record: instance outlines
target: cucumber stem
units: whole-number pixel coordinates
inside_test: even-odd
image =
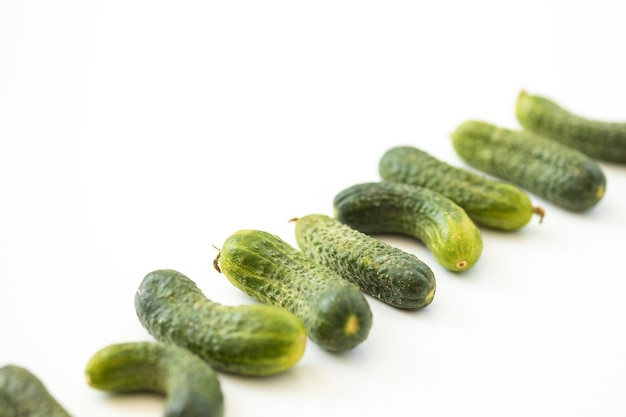
[[[218,252],[216,256],[213,261],[213,266],[215,270],[219,273],[223,272],[221,270],[221,269],[219,265],[219,261],[221,253],[221,252],[218,248],[214,246],[214,248],[218,250]]]
[[[533,207],[533,213],[538,215],[540,218],[539,223],[541,224],[545,215],[545,210],[541,207],[535,206],[537,207]]]

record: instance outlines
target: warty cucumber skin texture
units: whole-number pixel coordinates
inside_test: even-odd
[[[366,234],[400,234],[416,238],[423,242],[431,252],[438,263],[450,271],[464,271],[473,267],[478,261],[482,252],[483,244],[481,232],[465,211],[450,199],[435,191],[421,186],[383,181],[356,184],[340,191],[333,200],[334,216],[341,222]]]
[[[453,146],[459,156],[472,167],[491,175],[509,181],[529,191],[562,208],[575,212],[582,212],[596,205],[604,197],[606,186],[606,179],[599,165],[592,158],[577,150],[558,142],[525,130],[515,131],[478,120],[470,120],[460,124],[452,134]]]
[[[71,417],[68,412],[52,395],[40,379],[26,368],[13,364],[7,364],[0,368],[0,417]]]
[[[297,244],[302,252],[317,262],[326,265],[348,280],[357,284],[362,291],[394,307],[407,310],[417,310],[425,307],[432,302],[436,289],[436,282],[434,274],[430,267],[414,255],[358,231],[340,222],[336,219],[322,214],[311,214],[294,220],[296,225],[295,230]]]
[[[529,94],[525,91],[521,91],[516,102],[516,116],[521,126],[526,129],[547,137],[579,150],[593,158],[611,162],[626,163],[626,123],[611,122],[589,119],[573,113],[552,100],[542,96]]]
[[[413,146],[397,146],[386,151],[379,162],[379,174],[383,180],[404,183],[421,186],[432,189],[451,199],[465,210],[475,223],[479,226],[497,230],[510,231],[517,230],[527,225],[534,214],[541,214],[541,209],[534,207],[527,193],[517,186],[480,175],[463,168],[451,165]]]
[[[293,314],[282,309],[260,304],[234,306],[222,305],[207,298],[190,278],[175,270],[165,269],[152,271],[143,279],[135,295],[135,308],[140,322],[156,340],[186,348],[204,359],[217,370],[237,374],[256,376],[265,376],[284,372],[296,364],[303,356],[306,344],[306,330],[302,321]]]
[[[164,417],[222,417],[224,413],[224,400],[218,376],[212,367],[200,357],[185,349],[172,345],[142,341],[112,344],[96,352],[89,360],[85,369],[85,375],[88,385],[99,390],[116,393],[152,392],[165,395],[166,399]]]
[[[343,278],[329,268],[314,261],[278,236],[261,230],[239,230],[229,236],[221,248],[215,265],[235,286],[259,302],[283,308],[292,312],[302,319],[305,324],[310,339],[328,352],[343,352],[355,348],[367,339],[372,325],[373,319],[369,304],[357,285]]]

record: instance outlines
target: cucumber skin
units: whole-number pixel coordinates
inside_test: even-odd
[[[565,109],[552,100],[542,96],[529,94],[525,91],[521,91],[516,102],[516,117],[523,128],[552,139],[579,150],[593,158],[610,162],[626,163],[626,123],[609,122],[589,119],[573,113]]]
[[[296,364],[303,356],[306,344],[306,330],[302,321],[292,314],[281,309],[259,304],[235,306],[222,305],[208,299],[199,289],[193,281],[178,271],[165,269],[151,272],[142,281],[135,295],[135,308],[140,322],[156,340],[186,348],[206,360],[214,369],[231,373],[254,376],[265,376],[284,372]]]
[[[382,181],[356,184],[341,191],[335,196],[333,203],[335,217],[341,222],[367,234],[395,233],[413,237],[422,241],[434,256],[436,261],[450,271],[462,271],[472,268],[478,261],[482,252],[483,244],[481,232],[464,210],[450,199],[435,191],[424,187],[406,184]]]
[[[606,187],[606,179],[599,165],[591,158],[580,151],[558,142],[525,130],[517,131],[499,127],[483,121],[470,120],[460,124],[452,134],[453,146],[459,156],[467,163],[477,169],[494,176],[514,183],[560,207],[575,212],[582,212],[596,205],[603,197]]]
[[[372,325],[373,317],[368,303],[358,286],[346,280],[327,267],[317,263],[276,235],[260,230],[240,230],[228,236],[219,252],[219,269],[235,287],[262,303],[280,307],[290,311],[302,319],[306,327],[309,338],[325,350],[332,352],[344,352],[356,347],[367,339]]]
[[[432,189],[451,199],[465,210],[472,220],[479,226],[497,230],[512,231],[522,228],[529,222],[536,210],[533,206],[527,193],[515,185],[501,181],[494,180],[474,173],[462,168],[450,165],[415,147],[409,146],[399,146],[387,150],[379,162],[379,174],[383,180],[422,186]]]
[[[51,394],[41,380],[27,369],[17,365],[12,364],[8,364],[0,367],[0,417],[71,417],[68,412]]]
[[[436,288],[435,276],[430,267],[415,256],[358,231],[328,216],[320,214],[312,214],[296,219],[296,240],[301,251],[315,261],[329,267],[346,279],[357,284],[362,291],[394,307],[407,310],[417,310],[425,307],[432,302]]]
[[[206,361],[187,350],[176,346],[150,342],[129,342],[109,345],[95,353],[89,360],[85,369],[86,380],[91,387],[99,390],[117,393],[154,392],[166,396],[164,417],[222,417],[224,413],[224,400],[219,380],[215,371]]]

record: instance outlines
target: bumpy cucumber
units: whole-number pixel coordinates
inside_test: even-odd
[[[626,122],[612,122],[590,119],[571,112],[546,97],[530,94],[525,91],[521,91],[516,102],[516,115],[519,122],[524,128],[539,134],[558,141],[583,152],[593,158],[613,162],[626,163]]]
[[[475,223],[479,226],[493,229],[509,231],[520,229],[528,223],[534,214],[544,215],[540,208],[533,206],[527,193],[519,187],[510,183],[496,180],[447,163],[413,146],[397,146],[386,151],[379,162],[379,174],[383,180],[417,185],[432,189],[451,199],[465,210]]]
[[[198,356],[185,349],[176,346],[150,342],[129,342],[109,345],[98,351],[89,359],[85,369],[86,382],[92,387],[99,390],[116,393],[153,392],[167,396],[164,417],[222,417],[224,413],[224,400],[217,374],[211,366]]]
[[[11,364],[7,364],[0,368],[0,417],[71,417],[68,412],[51,394],[41,380],[27,369],[17,365]]]
[[[372,315],[369,304],[357,285],[343,278],[329,268],[315,262],[300,251],[279,237],[264,231],[256,230],[240,230],[229,236],[219,251],[218,258],[214,264],[236,287],[260,302],[284,308],[292,312],[302,319],[306,326],[309,338],[325,350],[333,352],[343,352],[354,348],[367,339],[372,323]]]
[[[329,267],[346,279],[358,285],[361,290],[375,298],[395,307],[408,310],[416,310],[425,307],[431,303],[435,294],[436,284],[434,273],[428,265],[414,255],[392,246],[348,226],[331,217],[321,214],[311,214],[294,220],[296,225],[295,231],[297,243],[301,251],[314,260]]]
[[[135,295],[135,307],[140,322],[156,340],[186,348],[204,359],[217,370],[238,374],[258,376],[271,375],[285,371],[295,365],[303,355],[306,343],[306,330],[301,320],[293,314],[285,310],[267,305],[257,304],[234,306],[223,305],[208,299],[191,279],[177,271],[165,269],[151,272],[142,281]]]
[[[433,190],[424,187],[407,184],[382,181],[356,184],[343,190],[336,195],[333,202],[335,216],[339,221],[367,234],[375,234],[390,233],[407,235],[421,240],[432,253],[436,261],[447,269],[453,271],[462,271],[473,267],[479,259],[482,252],[483,244],[481,232],[464,210],[452,200]]]
[[[517,131],[499,127],[482,121],[471,120],[463,123],[452,133],[453,146],[460,157],[473,167],[486,173],[514,183],[558,206],[576,212],[587,210],[597,204],[605,193],[606,179],[599,165],[587,155],[571,147],[525,130]]]

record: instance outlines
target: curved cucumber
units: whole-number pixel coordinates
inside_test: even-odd
[[[437,192],[427,188],[414,185],[383,181],[357,184],[343,190],[336,195],[333,203],[335,216],[338,220],[366,234],[397,233],[420,239],[432,253],[439,264],[452,271],[464,271],[474,266],[482,253],[483,244],[481,232],[464,210],[450,199]]]
[[[515,131],[495,126],[486,122],[470,120],[460,125],[452,134],[453,146],[460,157],[473,167],[486,173],[514,183],[558,206],[573,211],[583,211],[596,205],[604,195],[606,186],[606,178],[597,163],[588,156],[573,148],[528,131]]]
[[[306,342],[306,330],[302,321],[290,312],[270,306],[257,304],[253,305],[229,306],[222,305],[206,298],[193,281],[178,271],[166,270],[154,270],[144,278],[135,294],[135,307],[140,322],[156,340],[186,348],[204,359],[217,370],[246,375],[263,376],[283,372],[295,365],[303,355]]]
[[[317,262],[326,265],[348,280],[357,284],[362,291],[394,307],[409,310],[416,310],[425,307],[431,303],[435,294],[436,286],[435,277],[430,267],[414,255],[406,252],[358,231],[328,216],[320,214],[311,214],[294,220],[296,225],[295,231],[297,243],[301,251]]]
[[[451,199],[465,210],[475,223],[479,226],[495,229],[509,231],[520,229],[528,223],[534,214],[543,215],[542,209],[533,206],[527,193],[513,184],[489,178],[459,167],[453,166],[415,147],[409,146],[398,146],[388,150],[379,161],[379,174],[383,180],[417,185],[432,189]]]
[[[277,236],[264,231],[254,230],[240,230],[228,237],[222,247],[214,264],[236,287],[260,302],[284,308],[292,312],[302,319],[307,329],[309,338],[325,350],[336,352],[343,352],[354,348],[367,339],[372,323],[372,314],[368,303],[358,286],[348,281],[327,267],[317,263]]]
[[[594,158],[607,161],[622,163],[626,162],[626,123],[610,122],[591,119],[572,113],[546,97],[530,94],[525,91],[521,91],[516,102],[516,116],[521,125],[526,129],[555,140],[577,149]]]
[[[86,382],[92,387],[99,390],[118,393],[153,392],[167,396],[164,417],[221,417],[224,413],[223,395],[217,375],[211,366],[199,357],[187,350],[176,346],[149,342],[130,342],[110,345],[96,352],[89,360],[85,369]]]
[[[0,417],[70,417],[70,415],[51,394],[41,380],[27,369],[17,365],[9,364],[0,368]]]

